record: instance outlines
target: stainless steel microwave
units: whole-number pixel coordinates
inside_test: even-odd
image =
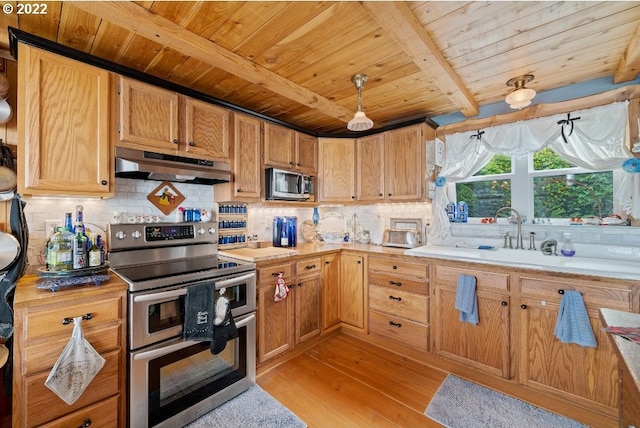
[[[273,168],[267,168],[265,172],[266,200],[296,200],[305,201],[311,199],[314,193],[314,177],[297,172],[290,171]]]

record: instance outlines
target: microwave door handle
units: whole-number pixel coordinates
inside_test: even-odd
[[[232,285],[239,284],[250,280],[255,279],[256,275],[255,273],[250,273],[245,275],[225,280],[215,282],[215,288],[218,289],[222,288],[226,288]]]
[[[303,177],[301,173],[297,178],[297,187],[298,193],[299,195],[303,195],[304,191],[303,186]]]
[[[149,294],[134,297],[133,301],[137,303],[138,302],[148,302],[153,301],[164,300],[172,298],[179,297],[186,294],[187,290],[186,288],[181,288],[179,289],[165,292]]]

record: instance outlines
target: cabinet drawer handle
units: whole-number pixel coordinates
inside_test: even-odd
[[[401,328],[402,324],[400,323],[394,323],[393,321],[389,321],[389,326],[400,328]]]
[[[400,297],[396,297],[392,295],[389,295],[389,299],[395,300],[399,302],[403,299]]]
[[[189,146],[194,147],[195,145],[196,144],[192,141],[190,141],[189,144]]]
[[[270,275],[275,278],[276,276],[277,278],[280,274],[284,274],[283,272],[279,272],[277,273],[275,272]]]
[[[82,423],[78,428],[86,428],[90,426],[92,422],[91,419],[87,418]]]
[[[402,283],[401,282],[397,282],[390,280],[389,283],[390,285],[394,285],[400,287],[398,286],[402,286]]]
[[[566,293],[565,292],[563,289],[559,289],[558,292],[558,294],[562,295]]]
[[[507,302],[506,301],[502,301],[501,304],[503,306],[507,306]]]
[[[174,145],[178,145],[179,144],[179,140],[178,139],[174,139],[173,142]]]
[[[523,304],[520,306],[522,309],[527,309],[527,305]]]
[[[314,264],[310,265],[308,265],[304,268],[308,270],[316,268],[316,265]]]
[[[63,325],[67,325],[73,322],[74,321],[73,318],[65,317],[64,319],[63,317],[62,323]],[[82,320],[91,320],[93,316],[91,313],[88,313],[82,316]]]

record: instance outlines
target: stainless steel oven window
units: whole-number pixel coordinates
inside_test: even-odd
[[[186,424],[242,391],[255,384],[255,314],[251,313],[235,320],[239,333],[239,337],[228,342],[226,348],[217,356],[210,353],[210,342],[185,341],[180,338],[165,342],[131,354],[130,361],[133,375],[130,380],[130,427],[178,426]]]

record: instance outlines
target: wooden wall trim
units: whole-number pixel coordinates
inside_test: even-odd
[[[441,137],[455,133],[479,129],[547,116],[614,103],[622,101],[640,98],[640,85],[632,85],[620,88],[609,91],[585,97],[554,103],[534,105],[525,109],[508,113],[480,119],[471,119],[456,123],[443,126],[436,129],[436,137]],[[635,134],[638,133],[636,128]]]

